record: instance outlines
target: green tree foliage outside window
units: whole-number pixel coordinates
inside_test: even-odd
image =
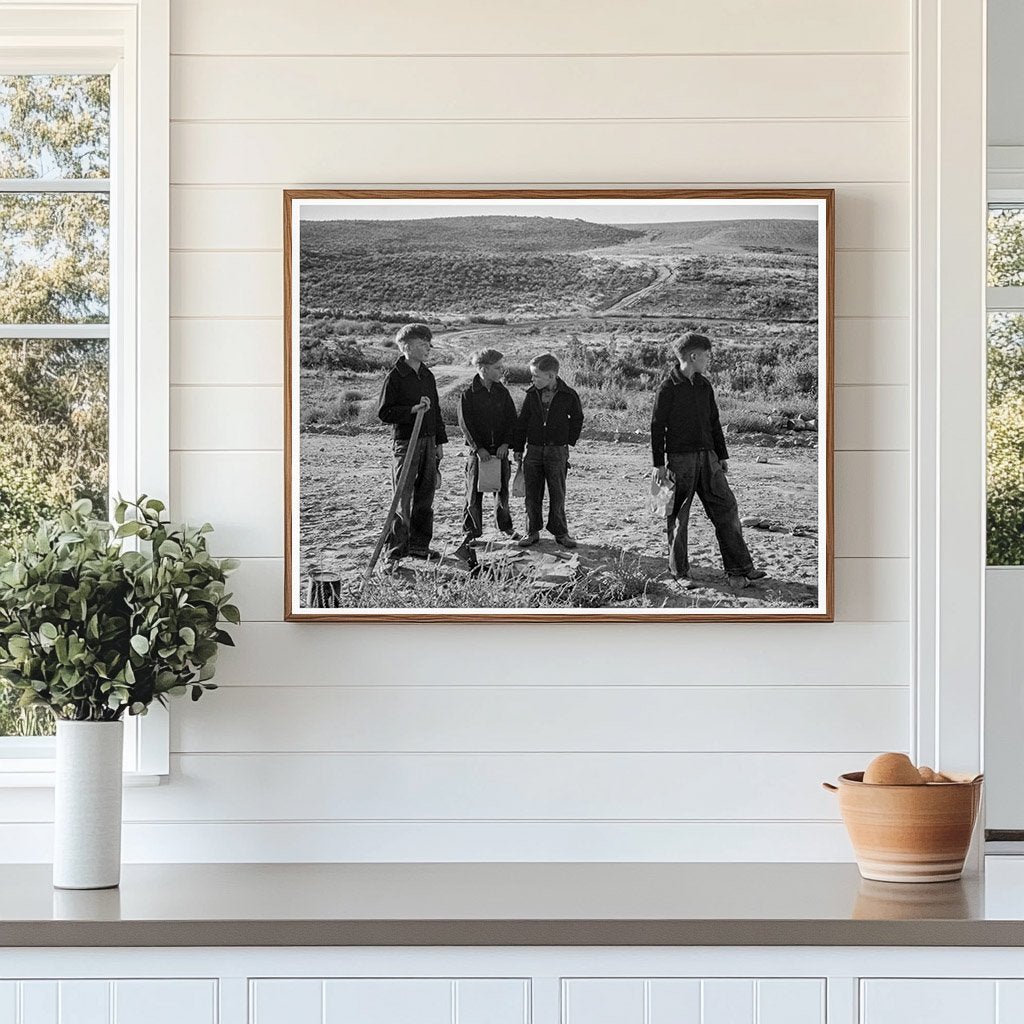
[[[0,338],[0,545],[79,498],[88,498],[100,515],[106,515],[108,483],[108,402],[109,352],[107,339]],[[17,191],[0,193],[0,323],[15,325],[107,324],[109,317],[109,197],[106,191],[32,191],[31,184]],[[39,181],[104,179],[110,177],[110,82],[106,75],[0,75],[0,178]],[[12,693],[0,686],[0,735],[37,735],[52,730],[48,718],[18,710]]]
[[[989,565],[1024,565],[1024,313],[991,313],[988,320],[987,433],[987,561]],[[991,211],[988,224],[988,283],[990,287],[1021,287],[1024,283],[1024,209],[1007,208]]]

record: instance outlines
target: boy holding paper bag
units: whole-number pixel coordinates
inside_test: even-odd
[[[470,544],[483,534],[482,491],[477,487],[482,467],[486,476],[498,469],[498,487],[496,493],[495,520],[500,532],[516,540],[509,505],[510,464],[508,457],[516,423],[516,411],[512,397],[500,381],[504,372],[502,362],[503,354],[493,349],[482,349],[470,357],[478,372],[461,396],[458,413],[459,422],[469,449],[466,462],[466,497],[463,522],[463,542],[454,554],[473,568],[478,560]]]

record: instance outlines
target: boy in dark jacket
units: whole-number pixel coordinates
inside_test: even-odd
[[[547,528],[562,547],[575,548],[578,544],[569,532],[565,511],[566,482],[569,450],[579,439],[583,422],[583,413],[579,394],[558,377],[559,361],[550,353],[532,359],[530,368],[533,384],[527,391],[518,418],[513,446],[517,463],[523,461],[526,492],[527,534],[519,543],[519,547],[528,547],[538,542],[543,519],[543,501],[545,485],[548,491],[548,509]]]
[[[510,466],[508,456],[514,438],[516,411],[512,397],[501,381],[504,371],[501,352],[489,348],[473,353],[472,361],[478,372],[461,396],[458,413],[459,422],[469,449],[466,462],[466,497],[463,522],[463,543],[454,554],[473,568],[478,561],[470,543],[483,534],[483,495],[477,488],[479,465],[496,459],[500,461],[500,485],[496,496],[495,519],[498,530],[516,540],[509,505]]]
[[[713,388],[705,376],[710,359],[711,341],[700,334],[689,332],[676,341],[674,348],[679,364],[658,390],[651,422],[652,456],[658,483],[666,483],[671,476],[675,484],[674,502],[666,514],[670,572],[678,579],[687,580],[689,576],[688,547],[688,518],[694,494],[698,496],[714,526],[726,573],[733,580],[763,579],[767,574],[763,570],[755,569],[743,536],[736,500],[727,481],[728,455]]]
[[[379,396],[378,415],[380,420],[393,426],[392,482],[395,488],[408,449],[416,413],[421,408],[425,410],[416,449],[411,455],[413,463],[386,546],[388,560],[393,562],[405,556],[437,561],[441,555],[429,547],[433,530],[433,503],[437,481],[437,470],[447,438],[441,415],[435,378],[424,363],[432,346],[432,333],[425,324],[406,324],[396,333],[395,340],[403,353],[386,377]]]

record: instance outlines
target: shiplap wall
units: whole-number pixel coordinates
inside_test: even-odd
[[[219,669],[220,690],[173,713],[171,784],[126,793],[126,858],[135,860],[532,859],[850,859],[835,804],[818,783],[909,743],[911,482],[910,473],[910,0],[757,0],[519,3],[447,0],[374,4],[313,0],[174,0],[172,7],[172,496],[175,515],[217,523],[216,549],[245,559],[236,588],[246,621]],[[286,187],[432,184],[833,186],[837,187],[836,476],[836,624],[408,625],[283,624],[281,190]],[[42,824],[50,812],[45,800],[15,791],[12,813]]]

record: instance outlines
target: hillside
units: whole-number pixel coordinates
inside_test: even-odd
[[[303,256],[309,251],[325,254],[354,253],[369,251],[377,253],[443,252],[564,253],[616,245],[643,237],[643,232],[623,226],[597,224],[578,219],[517,216],[481,216],[394,220],[303,220],[301,227],[301,245]]]
[[[808,253],[816,252],[818,245],[818,228],[815,220],[751,219],[749,220],[693,221],[628,225],[635,231],[642,232],[650,242],[672,245],[689,245],[699,248],[737,249],[754,248],[788,249]]]

